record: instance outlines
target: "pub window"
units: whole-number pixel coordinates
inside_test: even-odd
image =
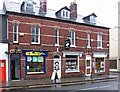
[[[18,43],[18,24],[14,24],[13,27],[13,43]]]
[[[75,44],[75,32],[73,31],[69,31],[70,44],[72,44],[70,46],[72,47],[73,46],[74,48]]]
[[[27,67],[26,65],[27,69],[27,74],[32,74],[45,73],[44,67],[45,67],[44,61],[44,57],[42,56],[27,56]]]
[[[40,44],[40,28],[35,26],[33,27],[32,27],[31,40],[32,40],[31,43],[34,44]]]
[[[57,28],[55,31],[55,45],[59,45],[59,30]]]
[[[105,72],[105,63],[104,58],[97,58],[95,59],[96,63],[96,67],[95,72],[97,73],[101,72]]]
[[[76,71],[80,71],[78,69],[78,64],[79,60],[78,62],[78,56],[76,55],[66,55],[66,71],[70,71],[68,72],[74,71],[72,72]]]

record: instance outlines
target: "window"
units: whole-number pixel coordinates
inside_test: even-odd
[[[79,58],[78,60],[79,56],[75,55],[66,55],[66,71],[69,72],[74,71],[72,72],[79,71]]]
[[[26,11],[31,12],[33,12],[33,4],[27,3],[26,6]]]
[[[90,33],[87,33],[87,46],[89,49],[90,45]]]
[[[27,67],[26,65],[27,70],[26,68],[27,72],[26,70],[27,74],[34,74],[41,73],[45,73],[44,67],[45,67],[44,63],[45,65],[44,61],[44,57],[42,56],[27,56]]]
[[[71,46],[70,44],[71,48],[73,46],[74,48],[75,44],[75,32],[74,31],[70,31],[69,34],[70,42]]]
[[[70,12],[67,10],[62,10],[61,17],[66,18],[70,18]]]
[[[55,45],[59,45],[59,30],[57,28],[55,31]]]
[[[97,37],[98,43],[98,48],[102,48],[102,35],[98,34],[98,39]]]
[[[34,27],[36,26],[32,27],[32,31],[31,36],[32,44],[40,44],[40,28],[38,27]]]
[[[18,43],[18,24],[14,24],[13,27],[13,43]]]
[[[90,22],[94,24],[96,23],[95,17],[94,16],[90,16]]]
[[[105,63],[104,58],[97,58],[95,59],[96,63],[96,67],[95,71],[96,73],[101,72],[105,72]]]
[[[68,17],[68,12],[66,10],[66,17]]]

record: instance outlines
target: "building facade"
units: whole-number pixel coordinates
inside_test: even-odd
[[[96,23],[96,17],[97,17],[93,12],[91,15],[81,18],[81,17],[77,15],[77,5],[75,2],[71,3],[70,9],[66,7],[66,6],[57,11],[51,10],[46,8],[47,4],[46,0],[42,0],[45,2],[40,1],[40,7],[35,7],[36,3],[31,0],[25,0],[22,4],[7,2],[4,3],[4,10],[5,12],[8,17],[8,38],[10,41],[8,53],[9,59],[9,80],[22,80],[26,79],[45,78],[51,78],[51,76],[54,80],[54,73],[57,73],[58,77],[59,78],[63,77],[82,76],[91,76],[91,72],[93,75],[102,74],[109,74],[109,46],[106,44],[109,44],[109,28],[102,26],[98,26]],[[12,8],[15,7],[17,8]]]

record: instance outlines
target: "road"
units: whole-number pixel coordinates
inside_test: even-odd
[[[113,91],[115,90],[117,92],[118,88],[118,84],[120,85],[120,83],[117,82],[119,81],[115,79],[111,79],[113,80],[102,80],[101,82],[101,80],[93,82],[87,82],[83,84],[78,84],[70,85],[72,84],[66,85],[55,85],[51,87],[39,88],[26,89],[24,90],[30,91],[34,91],[32,92],[37,91],[41,91],[39,90],[44,91],[49,91],[47,90],[51,91],[49,90],[54,91],[61,91],[65,90],[63,91],[76,92],[90,90],[102,90],[102,91],[103,92],[103,90],[104,90],[108,91],[107,90],[110,92],[110,90]]]

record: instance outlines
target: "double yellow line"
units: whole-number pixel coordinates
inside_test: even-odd
[[[48,84],[44,84],[40,85],[42,84],[38,85],[33,85],[29,86],[25,85],[25,86],[11,87],[6,87],[0,88],[0,90],[4,90],[15,89],[19,89],[26,88],[30,88],[43,87],[47,87],[59,85],[65,85],[63,86],[68,85],[81,84],[82,84],[90,82],[96,82],[96,80],[90,80],[92,81],[88,81],[78,82],[72,82],[64,83],[60,83]]]

